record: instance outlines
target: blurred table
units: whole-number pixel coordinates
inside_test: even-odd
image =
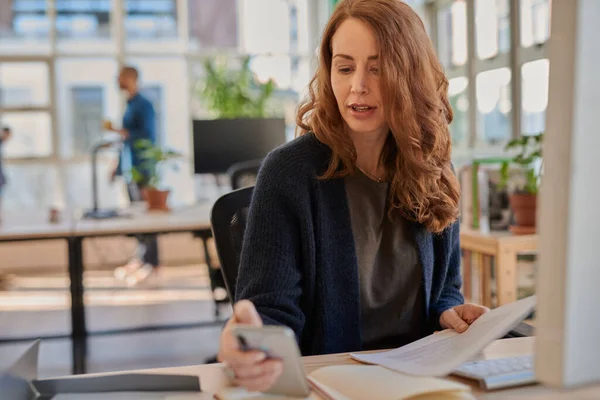
[[[500,306],[517,300],[518,277],[517,272],[517,254],[536,252],[538,248],[538,238],[537,234],[529,235],[515,235],[507,231],[493,231],[489,233],[483,233],[472,229],[461,227],[460,236],[460,246],[463,253],[463,288],[465,297],[472,302],[474,295],[472,288],[476,285],[480,290],[479,298],[482,304],[492,308],[492,260],[493,264],[497,298],[496,306]],[[479,274],[473,276],[472,254],[478,258],[477,266]]]
[[[23,213],[6,213],[0,225],[0,242],[7,242],[63,239],[67,241],[68,249],[68,267],[70,282],[72,340],[73,346],[73,373],[84,373],[86,369],[85,363],[87,334],[85,315],[83,276],[84,269],[83,241],[87,238],[106,236],[128,236],[140,234],[163,234],[189,232],[203,239],[206,261],[210,266],[210,256],[206,241],[212,236],[210,218],[213,202],[204,202],[196,205],[176,207],[169,212],[147,211],[143,204],[136,204],[130,208],[121,211],[122,216],[115,218],[94,220],[81,218],[64,212],[57,223],[50,223],[48,214],[31,212]]]

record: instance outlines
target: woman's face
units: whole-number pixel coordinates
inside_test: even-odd
[[[385,135],[389,130],[385,118],[381,94],[379,49],[376,38],[369,26],[360,20],[349,18],[341,24],[332,38],[331,44],[332,50],[331,83],[341,116],[352,134],[359,135]]]

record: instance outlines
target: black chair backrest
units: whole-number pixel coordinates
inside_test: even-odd
[[[221,270],[229,297],[233,303],[235,300],[235,290],[242,247],[252,195],[254,187],[252,186],[233,191],[222,196],[215,203],[212,209],[211,224],[216,247],[221,266]]]
[[[231,166],[228,170],[228,174],[231,180],[231,186],[233,190],[239,189],[243,187],[254,186],[256,182],[256,179],[263,159],[256,159],[258,160],[253,160],[237,163]]]

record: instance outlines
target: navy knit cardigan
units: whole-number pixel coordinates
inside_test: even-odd
[[[284,325],[294,330],[303,356],[362,350],[361,323],[357,258],[343,179],[321,180],[316,178],[326,170],[331,156],[330,149],[308,133],[271,152],[264,162],[258,176],[249,213],[236,288],[236,300],[247,299],[253,302],[266,325]],[[458,221],[439,234],[431,234],[419,223],[411,224],[423,271],[425,314],[424,335],[439,327],[439,317],[442,312],[464,302],[461,292],[459,229]]]

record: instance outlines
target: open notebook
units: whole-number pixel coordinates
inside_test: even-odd
[[[361,365],[340,365],[321,368],[311,373],[308,378],[313,390],[310,399],[336,400],[441,400],[469,400],[474,399],[469,386],[448,380],[425,377],[416,377],[403,374],[379,366]],[[253,393],[249,393],[239,388],[229,388],[215,395],[216,400],[239,400],[243,399],[262,400],[278,400],[291,399],[290,397]]]

